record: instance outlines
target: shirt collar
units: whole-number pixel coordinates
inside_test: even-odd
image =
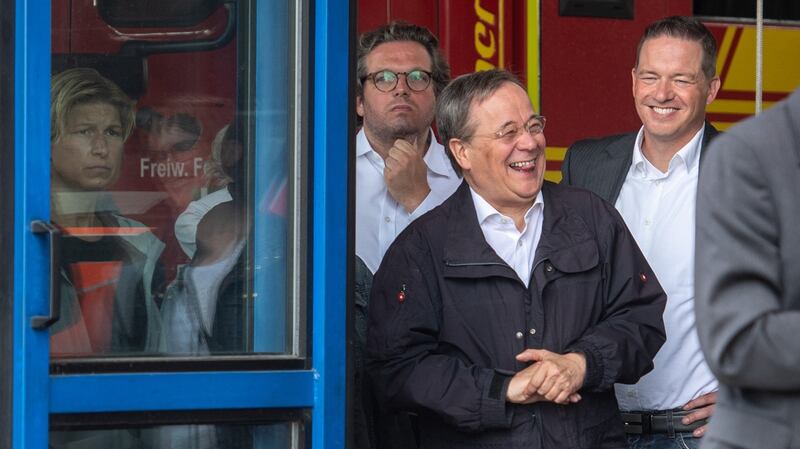
[[[366,137],[365,131],[364,132],[363,126],[356,136],[356,157],[360,157],[365,155],[370,152],[374,152],[371,145]]]
[[[432,138],[428,150],[423,159],[430,170],[436,174],[442,176],[449,176],[454,173],[454,169],[450,160],[446,153],[446,149],[436,140],[432,130],[430,131]]]
[[[498,211],[474,190],[470,186],[470,191],[475,208],[479,224],[482,225],[493,216],[506,217]],[[524,219],[525,219],[526,227],[529,220],[532,215],[536,210],[537,206],[543,208],[544,202],[542,193],[540,189],[533,203],[526,213]]]
[[[453,171],[451,163],[445,152],[444,147],[434,138],[432,138],[427,151],[423,159],[427,166],[433,173],[443,176],[449,176]],[[365,156],[373,152],[371,157],[382,164],[383,160],[370,144],[363,128],[358,133],[356,139],[356,157]],[[435,137],[431,128],[429,130],[430,135]]]
[[[641,147],[643,137],[644,127],[640,128],[636,138],[633,152],[632,165],[636,172],[644,176],[651,174],[655,174],[659,176],[668,174],[672,168],[674,163],[683,162],[688,173],[699,163],[700,147],[703,138],[705,126],[702,126],[687,144],[683,147],[675,154],[670,162],[667,173],[663,174],[650,163],[644,156]]]

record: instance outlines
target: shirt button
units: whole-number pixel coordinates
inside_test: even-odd
[[[518,241],[518,246],[521,247],[523,246],[523,241],[521,240]]]
[[[390,217],[386,216],[387,217],[384,217],[385,222],[390,223],[388,222],[392,222],[391,221]]]
[[[536,330],[535,328],[531,328],[529,331],[530,336],[531,335],[535,335],[536,334]]]
[[[648,219],[644,221],[644,225],[646,226],[650,226],[652,223],[652,221]]]
[[[518,340],[523,338],[524,334],[521,332],[517,332],[516,335],[515,335]]]

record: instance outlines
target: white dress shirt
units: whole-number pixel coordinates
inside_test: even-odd
[[[694,292],[695,207],[701,143],[704,134],[702,129],[670,160],[667,173],[662,173],[645,158],[641,150],[643,131],[639,131],[633,151],[632,163],[615,204],[667,294],[667,302],[663,317],[666,333],[666,341],[654,359],[654,369],[633,385],[616,384],[616,393],[621,410],[665,410],[681,407],[690,400],[717,389],[717,383],[702,354],[695,326]]]
[[[461,183],[461,179],[455,172],[442,146],[433,138],[423,159],[427,166],[427,178],[430,189],[429,194],[411,214],[389,194],[384,179],[384,160],[371,146],[362,128],[356,139],[356,255],[360,257],[372,273],[376,272],[387,249],[403,229],[415,219],[440,204],[452,194]]]
[[[522,282],[528,287],[536,250],[542,233],[542,221],[544,203],[541,190],[538,194],[533,204],[526,213],[524,217],[525,225],[521,233],[517,228],[513,219],[500,213],[477,193],[470,188],[480,227],[487,242],[501,258],[515,271]]]
[[[196,251],[196,236],[197,226],[204,216],[214,207],[219,204],[233,200],[227,188],[222,188],[197,200],[193,201],[188,205],[186,210],[179,215],[174,225],[174,230],[175,236],[184,252],[191,259]]]

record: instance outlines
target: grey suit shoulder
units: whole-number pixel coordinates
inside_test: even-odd
[[[800,448],[800,342],[796,335],[800,325],[800,235],[797,231],[800,214],[800,93],[798,88],[787,101],[777,104],[759,116],[739,124],[713,143],[698,185],[695,277],[697,326],[699,338],[710,367],[721,382],[717,407],[704,441],[703,449],[745,448]]]
[[[602,138],[581,140],[572,145],[568,150],[562,165],[562,183],[588,189],[596,193],[608,202],[613,203],[618,195],[632,160],[633,149],[637,133],[630,133]]]

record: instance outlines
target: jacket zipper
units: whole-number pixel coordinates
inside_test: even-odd
[[[446,266],[455,267],[478,266],[499,266],[508,267],[508,265],[500,263],[494,262],[469,262],[459,263],[445,262]]]

